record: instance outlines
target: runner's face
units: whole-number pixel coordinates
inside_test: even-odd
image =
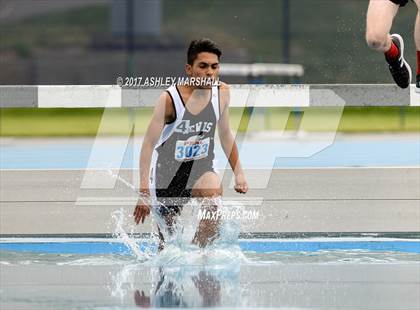
[[[197,56],[192,65],[186,64],[186,70],[189,77],[202,78],[211,78],[215,81],[219,74],[219,61],[217,55],[212,53],[206,52],[200,52]]]

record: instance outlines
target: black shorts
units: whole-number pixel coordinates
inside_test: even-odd
[[[183,205],[187,203],[192,196],[192,188],[200,177],[207,172],[214,172],[213,166],[207,165],[201,165],[193,161],[181,163],[170,183],[166,188],[162,188],[160,180],[166,177],[165,174],[165,167],[158,166],[156,170],[156,195],[157,201],[162,205],[158,208],[161,215],[178,214],[181,212]]]
[[[408,0],[389,0],[395,4],[401,6],[399,7],[404,7],[408,2]]]

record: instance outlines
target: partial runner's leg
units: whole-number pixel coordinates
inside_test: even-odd
[[[401,36],[397,34],[390,35],[389,33],[395,16],[400,6],[389,0],[370,0],[367,15],[366,40],[369,46],[373,49],[385,53],[385,58],[389,65],[389,69],[394,80],[397,85],[402,88],[406,88],[410,85],[412,73],[410,67],[404,58],[404,42]]]
[[[415,2],[417,6],[417,15],[415,24],[414,37],[416,49],[417,60],[416,81],[416,91],[420,93],[420,0],[415,0]]]
[[[160,221],[160,226],[158,223],[157,227],[158,229],[159,243],[158,250],[159,252],[163,250],[164,248],[165,242],[165,238],[164,234],[167,235],[172,235],[174,231],[174,225],[176,224],[176,220],[179,215],[180,215],[181,207],[177,206],[161,206],[159,212],[159,217],[161,217],[157,220]],[[163,219],[164,223],[161,223]],[[163,234],[162,230],[163,228],[164,232]]]
[[[370,0],[368,9],[367,13],[366,36],[366,40],[369,47],[380,52],[386,53],[390,49],[392,42],[390,35],[390,31],[392,26],[393,21],[400,7],[389,0]]]
[[[214,215],[218,208],[217,201],[222,194],[222,189],[218,175],[213,172],[206,172],[198,179],[192,190],[192,196],[196,198],[201,198],[204,212],[209,212]],[[218,237],[220,220],[217,218],[206,219],[208,218],[200,220],[196,233],[193,239],[193,243],[197,244],[202,248],[213,242]]]

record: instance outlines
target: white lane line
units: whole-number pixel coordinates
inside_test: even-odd
[[[271,242],[278,243],[299,243],[318,242],[322,243],[339,242],[406,242],[419,243],[420,239],[394,238],[357,237],[328,238],[327,238],[314,237],[314,238],[295,238],[262,239],[239,239],[239,242],[267,243]],[[12,237],[8,238],[0,238],[0,243],[61,243],[84,242],[98,242],[103,243],[116,242],[123,243],[120,239],[116,238],[67,238],[65,237],[61,238],[57,237],[53,238]],[[151,240],[147,238],[131,238],[138,242],[147,241]]]

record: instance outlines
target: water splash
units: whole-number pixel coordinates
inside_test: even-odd
[[[216,239],[202,248],[193,242],[197,234],[197,230],[201,220],[199,213],[206,207],[216,205],[220,213],[229,211],[239,213],[244,207],[240,204],[224,204],[221,198],[190,199],[189,203],[184,205],[180,216],[177,216],[170,227],[157,210],[157,208],[152,208],[152,219],[159,227],[165,241],[165,247],[157,256],[155,250],[158,239],[157,235],[153,234],[149,239],[143,240],[141,244],[137,243],[137,240],[132,237],[135,227],[132,226],[130,233],[127,232],[132,219],[128,216],[123,208],[115,211],[111,214],[114,236],[126,245],[131,251],[138,262],[146,264],[150,266],[187,265],[221,265],[234,263],[248,263],[247,259],[240,249],[238,239],[241,226],[240,219],[234,218],[218,220],[218,234]]]
[[[109,272],[109,274],[112,280],[110,285],[107,286],[111,294],[111,296],[119,298],[122,301],[129,291],[133,291],[134,287],[135,272],[136,268],[138,268],[137,264],[132,264],[127,264],[122,267],[117,273]]]
[[[219,215],[228,210],[233,211],[242,209],[243,205],[237,204],[235,206],[229,205],[225,205],[220,197],[215,198],[194,198],[184,205],[181,214],[176,220],[169,231],[165,221],[157,214],[155,214],[156,220],[165,239],[165,248],[152,260],[146,263],[153,266],[186,265],[225,265],[233,262],[240,263],[247,262],[246,258],[239,247],[240,220],[235,218],[227,220],[223,219],[213,222],[217,222],[218,228],[217,238],[210,242],[205,247],[201,247],[193,240],[195,240],[199,230],[200,221],[204,211],[210,206],[217,206],[217,210]]]
[[[130,263],[123,265],[118,272],[110,273],[112,281],[108,287],[112,296],[119,298],[122,303],[127,299],[133,298],[138,305],[144,305],[149,303],[154,306],[174,306],[178,305],[201,306],[206,306],[209,301],[220,301],[221,290],[226,293],[239,289],[238,280],[239,269],[243,260],[243,255],[239,247],[226,247],[214,244],[203,250],[196,245],[191,244],[191,233],[188,238],[180,232],[171,242],[167,243],[164,250],[157,255],[139,263]],[[151,282],[151,286],[139,287],[145,282]],[[226,296],[236,296],[237,300],[241,300],[238,294],[232,295],[226,294]],[[189,242],[182,242],[183,238]]]
[[[158,243],[158,236],[154,235],[146,244],[140,248],[133,239],[129,237],[124,228],[126,217],[123,209],[118,210],[113,212],[111,216],[114,222],[114,235],[122,241],[126,246],[130,248],[135,255],[138,261],[164,265],[177,263],[182,264],[191,264],[207,262],[220,263],[224,263],[230,261],[233,257],[243,262],[248,260],[243,254],[239,247],[238,239],[241,227],[245,223],[238,218],[234,218],[224,215],[241,214],[244,210],[244,206],[238,202],[233,202],[225,203],[220,196],[210,198],[192,198],[182,208],[181,216],[176,216],[170,226],[157,210],[164,206],[155,201],[158,204],[152,208],[152,221],[156,222],[165,241],[165,249],[154,259],[157,261],[150,261],[151,258],[155,256],[150,245],[155,242]],[[201,249],[196,245],[198,240],[200,223],[204,219],[200,219],[200,215],[205,215],[209,208],[216,207],[218,216],[222,218],[213,222],[208,220],[204,225],[211,225],[217,223],[217,233],[205,248]],[[135,186],[108,168],[109,175],[122,183],[130,189],[135,190]]]
[[[122,208],[111,213],[111,217],[115,225],[115,229],[113,235],[126,245],[132,252],[136,257],[137,260],[143,262],[148,260],[152,257],[150,251],[151,247],[145,247],[145,250],[143,251],[140,250],[139,246],[134,239],[129,236],[125,230],[124,227],[126,221],[126,217],[125,210]]]

